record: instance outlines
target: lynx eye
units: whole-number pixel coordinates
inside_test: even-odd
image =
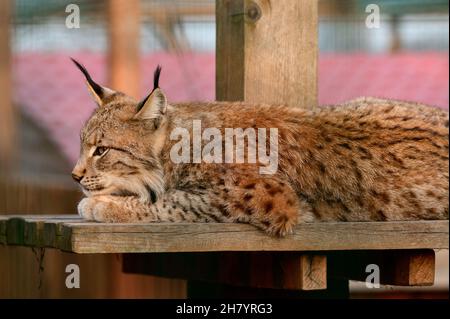
[[[107,150],[107,148],[105,147],[100,146],[96,148],[93,154],[93,156],[102,156]]]

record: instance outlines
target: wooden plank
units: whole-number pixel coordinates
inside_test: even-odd
[[[61,249],[61,244],[64,242],[61,242],[62,232],[63,225],[68,222],[74,222],[83,223],[84,221],[80,220],[79,216],[75,215],[63,215],[60,217],[53,217],[50,221],[46,219],[41,218],[25,219],[24,236],[24,243],[26,246],[49,247],[53,247]]]
[[[61,249],[59,244],[60,230],[62,226],[65,222],[72,222],[85,223],[79,216],[75,215],[4,215],[0,217],[0,230],[4,229],[5,244],[14,245],[20,245],[34,247],[49,247]]]
[[[35,215],[23,218],[24,223],[23,240],[23,244],[27,246],[44,247],[57,247],[55,244],[55,239],[57,238],[57,234],[52,229],[65,222],[74,222],[81,221],[77,215]],[[47,227],[51,225],[51,228]],[[47,220],[51,220],[50,222]]]
[[[365,281],[369,273],[365,272],[368,265],[376,265],[380,273],[380,284],[388,285],[407,286],[428,286],[433,285],[435,272],[435,254],[433,249],[422,249],[414,250],[385,250],[350,252],[351,251],[334,253],[329,256],[331,276],[335,277],[346,278],[358,281]]]
[[[118,90],[136,98],[140,98],[140,4],[140,0],[130,0],[126,1],[120,0],[111,0],[107,2],[108,4],[108,16],[109,48],[108,52],[109,64],[108,70],[109,72],[109,86],[115,90]]]
[[[204,251],[316,251],[339,250],[398,249],[431,248],[448,248],[448,221],[422,221],[420,222],[322,223],[305,224],[296,226],[294,234],[283,239],[270,237],[258,230],[248,225],[230,224],[162,224],[138,225],[87,224],[83,225],[75,224],[66,224],[72,231],[72,250],[79,253],[112,252],[176,252],[183,251],[187,252]]]
[[[273,238],[249,225],[237,224],[197,223],[112,224],[86,222],[74,216],[74,220],[61,217],[52,217],[44,220],[47,225],[56,224],[57,229],[48,231],[52,226],[30,228],[34,231],[51,232],[56,238],[45,239],[49,234],[38,234],[27,238],[41,238],[35,246],[44,245],[79,253],[176,252],[244,251],[323,251],[346,250],[435,249],[441,248],[448,249],[448,221],[408,221],[402,222],[316,223],[297,225],[293,234],[284,238]],[[43,220],[35,217],[22,216],[25,220],[16,217],[0,216],[0,224],[5,222],[7,243],[25,245],[24,238],[25,224]]]
[[[33,246],[42,247],[46,245],[43,241],[43,233],[44,235],[43,229],[45,221],[41,220],[29,221],[25,220],[24,225],[24,235],[23,233],[24,238],[23,241],[24,245],[29,246]]]
[[[216,36],[216,99],[229,101],[244,100],[248,102],[274,104],[284,104],[300,107],[315,107],[317,103],[317,66],[318,44],[318,0],[290,0],[278,1],[256,0],[252,1],[244,0],[216,0],[216,21],[217,25]]]

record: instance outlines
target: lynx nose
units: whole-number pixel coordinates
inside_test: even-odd
[[[73,179],[77,182],[80,183],[86,173],[86,169],[84,168],[80,165],[76,165],[71,174]]]
[[[80,183],[81,179],[82,181],[83,176],[75,175],[77,174],[73,173],[71,174],[73,179],[77,182]]]

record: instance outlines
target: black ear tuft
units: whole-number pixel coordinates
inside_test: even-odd
[[[154,89],[159,88],[159,81],[161,70],[162,69],[160,65],[158,65],[154,73],[154,85],[153,90],[156,90]]]
[[[150,94],[146,96],[143,100],[138,103],[136,108],[136,112],[139,112],[143,107],[145,103],[148,99],[150,95]]]
[[[150,94],[147,95],[142,101],[138,103],[137,107],[137,111],[140,111],[148,99],[154,91],[158,88],[159,88],[159,80],[161,72],[161,68],[162,69],[160,65],[158,65],[154,73],[154,85],[153,89]]]
[[[71,59],[73,62],[84,75],[88,83],[92,88],[97,95],[101,98],[103,98],[103,94],[104,94],[102,87],[92,80],[91,76],[90,75],[84,66],[74,59],[72,57]]]

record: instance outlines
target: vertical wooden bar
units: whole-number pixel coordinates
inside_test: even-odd
[[[140,21],[141,13],[140,0],[108,0],[108,20],[109,44],[108,61],[109,85],[113,90],[118,90],[138,99],[140,98]],[[178,280],[168,280],[146,276],[133,276],[127,275],[122,272],[122,255],[110,255],[106,257],[108,261],[110,289],[112,297],[121,297],[148,296],[153,293],[155,295],[180,296],[184,295],[185,287],[185,283]]]
[[[258,0],[216,0],[217,41],[216,48],[216,99],[229,101],[242,100],[254,103],[284,104],[300,107],[314,107],[317,103],[317,66],[318,44],[318,0],[288,0],[280,1]]]
[[[285,0],[281,1],[261,0],[216,0],[216,100],[243,101],[254,103],[284,104],[294,107],[314,108],[318,102],[317,73],[318,47],[318,0]],[[327,287],[327,267],[326,256],[322,256],[291,254],[275,261],[280,269],[278,277],[284,288],[293,289],[300,287],[305,290],[323,289]],[[261,271],[256,265],[249,273]],[[252,282],[253,287],[263,286],[258,282]],[[344,291],[342,297],[348,296],[348,288]],[[274,264],[266,260],[265,264]],[[277,258],[273,254],[270,258]]]
[[[140,94],[140,21],[140,0],[108,0],[108,8],[109,56],[109,63],[108,67],[109,75],[109,84],[113,89],[118,90],[137,98]]]
[[[1,92],[0,97],[0,173],[5,172],[10,165],[14,154],[15,122],[15,117],[12,102],[12,82],[11,63],[10,30],[10,24],[12,12],[12,4],[9,0],[0,1],[0,88]]]

